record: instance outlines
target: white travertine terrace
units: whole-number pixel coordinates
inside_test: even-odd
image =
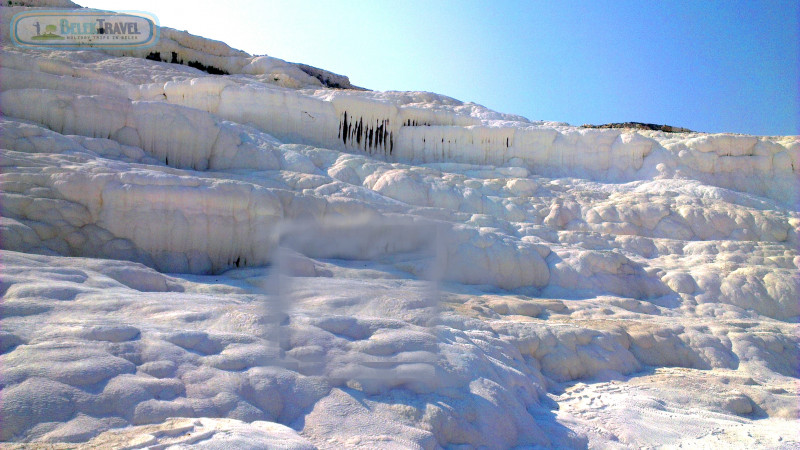
[[[519,446],[598,447],[695,444],[709,446],[795,446],[798,364],[800,139],[791,137],[576,128],[563,123],[532,121],[427,92],[374,92],[352,87],[347,77],[266,56],[253,56],[216,41],[163,27],[157,47],[130,52],[22,50],[7,43],[8,20],[26,6],[3,7],[0,77],[0,183],[2,260],[0,441],[87,442],[114,447],[118,444],[239,446],[436,448],[460,445],[495,448]],[[17,4],[74,8],[70,2],[23,2]],[[283,329],[282,342],[270,340],[269,327]],[[275,365],[275,351],[287,359]]]

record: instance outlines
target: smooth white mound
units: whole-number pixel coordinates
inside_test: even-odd
[[[0,231],[2,264],[0,319],[2,441],[93,445],[322,448],[557,447],[724,445],[791,447],[799,442],[786,431],[796,427],[800,304],[798,176],[800,141],[795,137],[582,129],[497,113],[472,104],[425,92],[371,92],[353,88],[344,76],[263,56],[254,57],[220,43],[162,27],[162,40],[154,50],[122,52],[22,50],[3,42],[0,71]],[[24,7],[2,7],[4,37],[10,17]]]

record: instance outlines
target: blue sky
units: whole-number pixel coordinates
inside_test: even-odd
[[[263,54],[316,66],[349,76],[353,83],[370,89],[431,91],[533,119],[564,121],[574,124],[634,121],[674,125],[707,132],[735,132],[767,135],[800,133],[800,4],[796,1],[703,1],[681,2],[655,1],[494,1],[446,0],[362,1],[252,1],[76,0],[84,6],[121,10],[144,10],[158,15],[161,24],[222,41],[253,54]]]

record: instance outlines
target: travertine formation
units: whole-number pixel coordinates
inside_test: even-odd
[[[798,254],[800,139],[626,129],[592,129],[527,120],[427,92],[374,92],[352,88],[346,77],[265,56],[254,57],[221,43],[162,27],[158,46],[146,51],[57,51],[20,49],[6,43],[10,17],[25,6],[2,7],[4,45],[0,57],[2,249],[2,395],[0,437],[4,441],[85,442],[113,447],[123,440],[139,444],[270,445],[280,439],[290,447],[393,447],[631,446],[690,443],[792,446],[797,439],[784,433],[796,424],[800,279]],[[645,434],[635,432],[660,420],[663,427]]]

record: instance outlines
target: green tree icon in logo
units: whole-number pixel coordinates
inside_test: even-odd
[[[62,40],[65,38],[55,33],[57,29],[56,25],[50,24],[45,27],[45,33],[40,35],[33,36],[32,39],[35,40]],[[38,26],[37,29],[38,31]]]

